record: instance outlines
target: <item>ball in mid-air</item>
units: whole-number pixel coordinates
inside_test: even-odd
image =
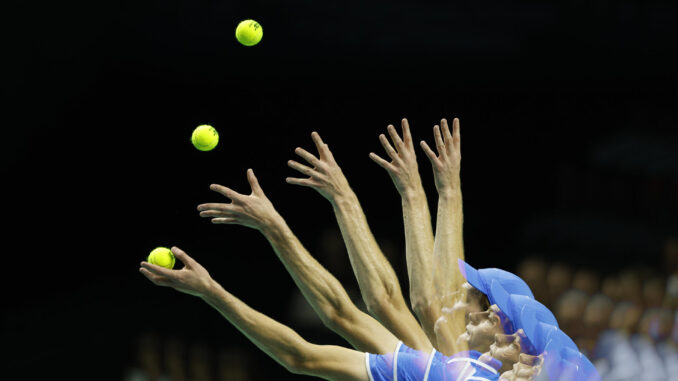
[[[219,135],[217,131],[212,126],[208,125],[199,125],[193,132],[191,137],[191,141],[194,146],[199,150],[204,151],[209,151],[213,149],[217,146],[219,139]]]
[[[171,250],[165,247],[158,247],[152,250],[147,259],[149,263],[164,267],[170,269],[174,267],[175,262],[175,258]]]
[[[252,46],[258,44],[261,40],[263,36],[263,29],[261,25],[257,22],[253,20],[249,19],[240,22],[237,27],[235,35],[237,40],[243,45],[248,46]]]

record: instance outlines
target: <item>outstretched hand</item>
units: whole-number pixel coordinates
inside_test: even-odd
[[[288,160],[288,166],[309,177],[303,178],[287,177],[286,181],[291,184],[305,186],[314,189],[331,202],[335,202],[337,198],[350,192],[350,187],[341,169],[336,162],[327,144],[324,143],[318,133],[314,131],[311,135],[318,152],[318,157],[299,147],[295,149],[295,153],[313,167],[305,165],[293,160]]]
[[[442,133],[441,135],[441,129],[437,124],[433,129],[436,146],[438,152],[437,156],[424,140],[419,143],[432,164],[436,188],[439,194],[456,190],[460,188],[460,163],[461,159],[460,140],[460,127],[458,118],[454,118],[453,123],[453,132],[451,133],[446,119],[441,119]]]
[[[175,257],[184,264],[184,268],[176,270],[168,269],[142,260],[139,271],[152,282],[159,286],[171,287],[178,291],[191,295],[199,297],[205,296],[213,286],[213,281],[207,270],[183,251],[177,247],[172,247],[171,250]]]
[[[251,193],[248,195],[238,193],[227,187],[216,184],[211,184],[210,189],[230,199],[231,203],[207,203],[201,204],[197,207],[201,217],[211,218],[212,223],[217,224],[237,224],[261,230],[272,225],[281,218],[269,200],[264,193],[256,178],[252,169],[248,169],[247,174],[247,178],[251,188]]]
[[[402,131],[402,140],[393,125],[388,125],[387,130],[395,147],[392,146],[384,134],[379,134],[379,140],[391,160],[389,162],[372,152],[368,155],[371,159],[387,171],[399,193],[403,195],[408,192],[421,188],[421,180],[419,175],[415,152],[409,126],[407,119],[402,119],[401,123]]]

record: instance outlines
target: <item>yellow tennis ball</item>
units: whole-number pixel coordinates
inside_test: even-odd
[[[175,258],[171,250],[165,247],[158,247],[152,250],[147,259],[149,263],[161,266],[170,269],[174,267],[175,262]]]
[[[212,126],[208,125],[199,125],[193,132],[191,137],[191,141],[194,146],[199,150],[204,151],[209,151],[213,149],[217,146],[219,139],[219,135],[217,131]]]
[[[243,45],[247,46],[251,46],[255,45],[259,43],[263,36],[263,29],[261,25],[257,22],[253,20],[249,19],[240,22],[237,27],[235,35],[237,40]]]

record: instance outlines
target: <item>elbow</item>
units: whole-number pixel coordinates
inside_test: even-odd
[[[293,374],[302,375],[308,374],[308,361],[305,355],[300,351],[294,351],[296,352],[289,353],[283,356],[279,357],[279,361],[287,371]]]
[[[440,305],[433,300],[426,298],[420,298],[413,298],[412,303],[412,308],[419,321],[429,325],[432,327],[442,314],[442,309]]]
[[[390,310],[396,307],[400,307],[400,303],[404,302],[403,296],[397,281],[395,282],[382,282],[378,287],[372,287],[370,294],[363,294],[363,299],[369,312],[372,313],[379,313],[385,310]]]

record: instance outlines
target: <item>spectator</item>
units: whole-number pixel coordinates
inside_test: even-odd
[[[586,307],[583,318],[584,326],[584,332],[580,340],[580,350],[589,356],[593,354],[597,340],[603,332],[609,328],[610,317],[614,308],[614,304],[610,298],[602,293],[598,293],[591,297]]]
[[[549,298],[547,283],[547,263],[542,259],[536,256],[531,256],[522,261],[519,265],[517,271],[517,275],[521,277],[528,285],[532,291],[536,299],[544,304]]]
[[[554,309],[554,313],[561,329],[576,342],[584,336],[584,326],[583,319],[585,310],[589,300],[589,296],[581,290],[571,289],[561,295],[556,301]]]
[[[600,284],[599,276],[596,271],[589,268],[585,268],[576,271],[573,276],[572,283],[572,288],[580,290],[584,292],[590,296],[595,294],[599,290]]]
[[[609,381],[634,380],[640,375],[640,368],[638,364],[638,358],[630,341],[630,336],[635,330],[641,311],[639,307],[631,302],[627,301],[623,301],[616,305],[610,317],[610,328],[601,335],[594,350],[593,357],[594,363],[600,374],[603,381]]]
[[[137,341],[137,353],[136,362],[126,374],[126,381],[169,381],[169,377],[163,372],[163,366],[159,340],[158,335],[154,332],[147,331],[140,334]]]
[[[559,262],[551,265],[548,270],[546,283],[548,291],[548,296],[546,300],[547,303],[542,303],[548,306],[553,307],[557,299],[568,290],[571,288],[572,282],[572,270],[571,266],[565,263]]]

